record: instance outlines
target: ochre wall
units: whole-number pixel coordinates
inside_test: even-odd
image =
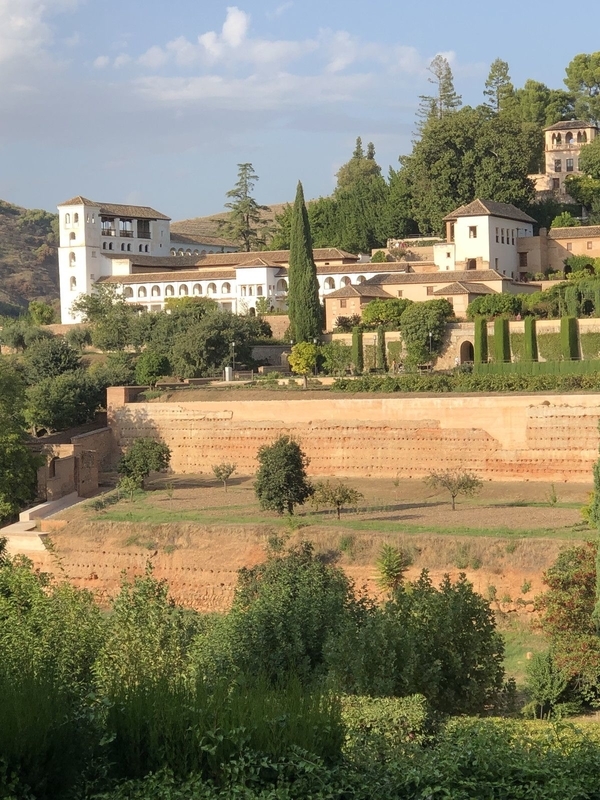
[[[128,446],[137,436],[161,437],[172,449],[172,468],[179,473],[210,473],[212,465],[225,461],[236,463],[240,474],[255,473],[257,448],[287,432],[297,439],[311,460],[309,471],[312,475],[395,477],[422,477],[433,470],[467,468],[488,479],[521,479],[590,482],[593,464],[598,457],[600,395],[544,395],[446,396],[426,397],[415,395],[390,398],[339,398],[216,402],[124,403],[125,389],[108,389],[109,423],[115,439],[115,452]]]

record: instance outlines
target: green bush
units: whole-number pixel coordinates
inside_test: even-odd
[[[482,316],[476,316],[474,326],[475,330],[474,343],[474,360],[475,364],[488,363],[488,347],[487,324],[487,319]]]
[[[578,360],[579,356],[578,325],[578,321],[576,317],[571,316],[561,317],[561,328],[560,332],[561,342],[561,351],[562,357],[565,361]]]
[[[398,365],[402,362],[403,348],[402,341],[392,341],[387,343],[388,358],[388,362],[390,365],[393,361]]]
[[[510,350],[509,323],[508,319],[504,318],[496,318],[494,321],[494,335],[495,357],[495,361],[499,363],[510,362],[511,355]]]
[[[360,375],[364,369],[363,342],[363,335],[360,327],[357,326],[352,329],[352,361],[355,373]]]

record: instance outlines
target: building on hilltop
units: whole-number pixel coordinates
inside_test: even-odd
[[[544,129],[545,149],[545,172],[528,176],[534,181],[536,190],[539,198],[550,197],[556,197],[564,202],[573,202],[566,190],[565,180],[570,175],[581,174],[579,166],[579,158],[582,147],[592,142],[600,133],[600,129],[591,123],[579,120],[572,120],[559,122]]]
[[[59,273],[62,321],[66,324],[79,321],[71,312],[71,304],[82,293],[89,294],[97,281],[114,273],[115,258],[167,258],[174,263],[182,265],[176,258],[187,257],[196,261],[205,253],[235,252],[238,248],[231,242],[212,238],[200,239],[170,232],[170,218],[150,207],[100,203],[78,196],[58,205],[60,230],[59,253]]]

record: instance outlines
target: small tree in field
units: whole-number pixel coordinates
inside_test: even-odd
[[[315,485],[312,501],[317,509],[321,506],[332,507],[336,509],[338,519],[341,519],[341,511],[344,506],[356,506],[363,497],[363,494],[357,490],[339,481],[335,484],[328,481],[324,483],[319,483]]]
[[[378,575],[377,582],[380,587],[392,594],[400,587],[403,581],[405,572],[412,562],[410,554],[387,543],[384,543],[381,548],[379,556],[376,564]]]
[[[226,493],[227,491],[228,481],[235,472],[237,468],[237,464],[227,463],[220,463],[222,464],[213,465],[212,470],[217,480],[223,483],[223,484]]]
[[[455,506],[456,498],[460,495],[469,496],[473,496],[479,492],[483,485],[482,481],[475,475],[466,471],[458,470],[448,470],[440,472],[432,472],[425,480],[426,484],[435,489],[441,488],[446,490],[450,493],[452,501],[452,510],[455,511]]]
[[[306,471],[309,461],[297,442],[287,435],[282,435],[271,445],[263,445],[258,452],[259,469],[256,476],[255,491],[262,509],[273,510],[281,514],[286,510],[292,515],[295,506],[303,504],[312,494],[314,490],[307,477]]]
[[[152,472],[162,472],[167,470],[171,457],[170,448],[163,442],[148,438],[140,438],[135,440],[129,449],[122,457],[118,466],[118,472],[122,475],[133,478],[139,487],[143,487],[145,478]]]
[[[303,376],[304,382],[304,388],[306,389],[308,385],[308,375],[313,373],[316,365],[319,349],[316,344],[308,342],[300,342],[292,347],[288,360],[292,371]]]

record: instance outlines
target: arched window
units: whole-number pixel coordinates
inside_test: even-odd
[[[139,246],[139,252],[142,253],[143,251],[143,246],[141,243]]]
[[[351,285],[351,280],[348,276],[344,276],[341,280],[341,286],[344,287]]]
[[[216,284],[214,283],[209,283],[208,287],[207,288],[207,294],[212,295],[216,294],[217,290]]]
[[[69,266],[71,267],[75,267],[76,265],[76,256],[74,252],[69,253]]]
[[[562,137],[560,133],[558,133],[556,139],[556,144],[560,145],[561,143],[562,145]]]
[[[111,241],[108,246],[108,249],[112,251],[113,249],[113,244]]]
[[[194,256],[199,256],[199,252],[198,250],[194,250]]]
[[[197,296],[202,295],[203,291],[202,290],[202,286],[199,284],[195,284],[193,287],[192,293]]]
[[[201,255],[206,255],[207,253],[207,252],[204,248],[201,252]]]
[[[276,287],[276,291],[279,292],[287,292],[288,290],[288,285],[286,280],[282,279],[280,279],[277,283]]]
[[[123,293],[124,297],[127,298],[132,298],[134,297],[134,293],[132,288],[130,287],[125,287]]]
[[[147,296],[147,292],[146,288],[142,286],[138,290],[138,298],[144,298]]]
[[[79,215],[78,213],[74,213],[74,224],[78,224],[79,222]]]
[[[231,287],[230,283],[226,282],[222,284],[221,293],[224,294],[229,294],[231,291]]]
[[[149,251],[149,246],[147,243],[145,246],[145,252],[148,253]]]
[[[572,144],[573,139],[573,135],[572,132],[568,132],[565,137],[565,143],[568,145]]]
[[[71,219],[70,214],[66,212],[64,220],[65,224],[66,225],[70,225]]]
[[[105,242],[103,242],[102,247],[103,250],[106,250],[107,246],[107,243]]]
[[[170,252],[171,256],[176,256],[177,254],[177,252],[175,248],[171,248]],[[140,253],[142,250],[142,245],[140,245]]]
[[[165,296],[174,296],[174,287],[171,285],[167,285],[165,288]]]
[[[366,277],[362,275],[360,275],[359,277],[358,275],[357,281],[356,281],[358,285],[364,284],[366,281]]]
[[[159,297],[161,293],[161,288],[157,285],[151,287],[151,295],[154,297]]]
[[[192,254],[191,248],[190,250],[189,248],[186,252],[186,256],[191,256]]]
[[[71,243],[75,241],[76,237],[76,236],[75,232],[71,232],[69,235],[69,242]]]
[[[125,243],[122,243],[120,247],[121,251],[125,251],[126,247],[125,248]]]
[[[324,286],[325,290],[331,290],[335,289],[335,282],[333,278],[329,277],[325,279]]]
[[[75,291],[77,286],[76,279],[74,276],[72,276],[69,283],[71,292],[72,291]]]
[[[179,295],[182,296],[188,296],[188,288],[186,284],[181,284],[179,288]]]
[[[184,251],[183,249],[179,249],[178,254],[179,256],[183,256],[184,255]]]
[[[130,252],[132,251],[132,245],[133,244],[129,243],[127,245],[127,251]]]

